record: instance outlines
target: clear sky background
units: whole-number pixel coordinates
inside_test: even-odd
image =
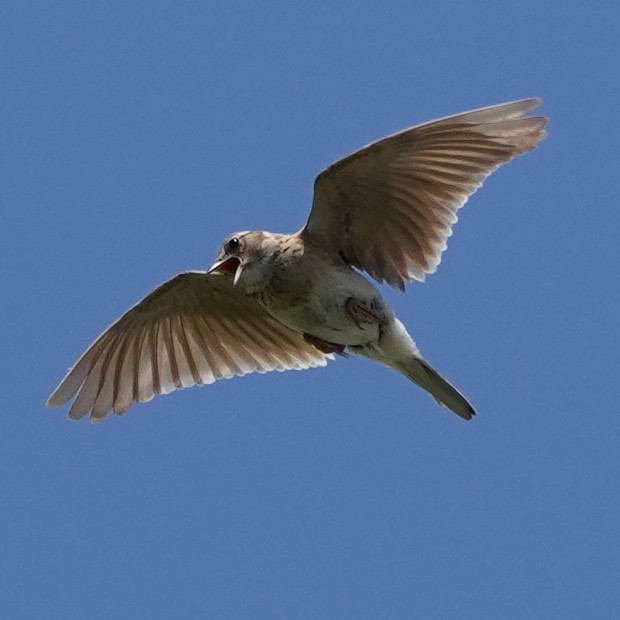
[[[2,397],[0,607],[5,618],[610,618],[620,616],[618,403],[620,266],[618,254],[619,12],[616,2],[471,2],[4,2],[0,8],[1,130]],[[437,406],[429,396],[397,374],[363,359],[339,360],[320,370],[250,376],[160,397],[102,425],[69,422],[65,410],[46,410],[43,403],[66,370],[99,332],[152,288],[181,270],[208,268],[225,234],[242,228],[294,231],[306,221],[315,174],[335,159],[387,133],[446,114],[527,96],[541,96],[550,134],[540,148],[500,169],[465,207],[438,272],[426,282],[387,295],[431,362],[473,400],[480,414],[469,424]]]

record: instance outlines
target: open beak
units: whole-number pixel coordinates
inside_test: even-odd
[[[218,274],[230,275],[234,274],[233,284],[236,285],[243,269],[243,267],[239,258],[234,256],[230,256],[217,261],[208,269],[207,273],[209,274],[213,273]]]

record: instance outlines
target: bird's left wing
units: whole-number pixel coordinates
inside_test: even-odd
[[[90,412],[92,421],[100,421],[111,411],[117,414],[125,413],[135,402],[143,402],[180,388],[211,383],[218,379],[255,372],[308,368],[325,365],[330,356],[324,354],[269,314],[256,302],[234,286],[229,276],[194,271],[179,274],[157,288],[103,332],[73,366],[49,398],[48,407],[60,406],[76,395],[68,415],[75,420]]]
[[[537,99],[526,99],[470,111],[418,125],[378,141],[336,162],[321,173],[315,181],[313,206],[307,223],[301,234],[304,240],[320,245],[354,266],[367,272],[379,282],[385,281],[402,290],[405,282],[413,279],[424,281],[425,275],[435,271],[457,218],[457,211],[499,165],[533,148],[545,135],[546,118],[526,116],[541,102]]]

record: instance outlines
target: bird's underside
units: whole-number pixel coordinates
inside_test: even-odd
[[[383,307],[377,307],[376,303],[368,303],[361,299],[354,297],[346,297],[342,305],[343,315],[359,330],[363,331],[366,326],[376,325],[378,329],[378,336],[380,336],[381,327],[388,323],[388,318]],[[304,340],[314,346],[320,351],[326,354],[337,354],[342,356],[346,356],[345,349],[349,346],[356,346],[349,344],[344,344],[323,339],[317,336],[307,332],[303,332]]]
[[[108,413],[123,414],[136,402],[146,402],[158,394],[254,372],[322,367],[335,354],[344,354],[348,348],[394,368],[435,396],[438,401],[468,420],[474,411],[464,397],[423,360],[403,325],[370,293],[348,295],[347,290],[362,290],[347,274],[362,278],[353,268],[402,290],[408,281],[421,280],[436,270],[457,217],[457,211],[499,165],[533,148],[545,135],[546,118],[527,116],[540,102],[533,98],[475,110],[415,126],[376,142],[330,165],[315,180],[313,205],[306,225],[294,235],[253,232],[238,233],[226,239],[214,265],[207,271],[184,272],[161,285],[104,331],[77,361],[49,398],[48,406],[56,407],[74,398],[68,416],[78,419],[89,413],[92,421],[102,420]],[[336,337],[342,329],[328,323],[334,315],[319,309],[338,307],[354,341]],[[318,260],[305,260],[311,248]],[[303,328],[297,328],[296,317],[304,317]],[[308,286],[313,281],[324,281],[323,287]],[[285,283],[279,290],[270,285],[275,282]],[[303,265],[293,273],[291,264]]]
[[[305,341],[312,345],[321,352],[327,355],[333,354],[337,354],[342,356],[346,356],[345,349],[346,351],[346,345],[326,341],[322,339],[304,332],[303,337]]]

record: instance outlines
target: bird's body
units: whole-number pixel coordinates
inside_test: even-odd
[[[421,281],[435,271],[457,218],[456,213],[487,176],[501,164],[535,147],[545,134],[546,118],[526,116],[540,101],[531,99],[487,107],[416,126],[374,143],[334,163],[316,178],[312,210],[305,226],[293,235],[250,230],[227,237],[213,266],[207,271],[185,272],[164,283],[107,329],[84,353],[52,394],[47,404],[57,406],[76,396],[68,415],[76,419],[90,412],[92,421],[102,420],[110,411],[122,415],[135,401],[147,401],[157,394],[247,373],[323,366],[334,355],[350,351],[391,367],[432,394],[437,401],[467,420],[475,414],[472,404],[424,360],[411,336],[376,287],[361,272],[401,290],[412,278]]]
[[[304,241],[300,234],[277,234],[265,232],[236,233],[241,240],[249,234],[251,244],[262,248],[260,259],[253,262],[252,267],[244,268],[237,283],[238,287],[263,306],[270,314],[295,331],[326,342],[346,346],[363,346],[377,340],[379,336],[379,322],[355,323],[346,308],[346,301],[352,299],[364,304],[381,308],[383,323],[387,321],[393,314],[375,286],[336,255],[330,255],[321,247]]]
[[[470,418],[475,411],[463,396],[424,361],[416,344],[378,289],[338,255],[328,253],[322,246],[304,242],[303,231],[289,235],[255,231],[235,233],[232,237],[253,248],[254,259],[249,267],[242,270],[236,284],[239,289],[257,301],[268,313],[327,353],[342,352],[346,349],[379,362],[400,372],[435,395],[439,403],[450,402],[453,410],[463,417]]]

